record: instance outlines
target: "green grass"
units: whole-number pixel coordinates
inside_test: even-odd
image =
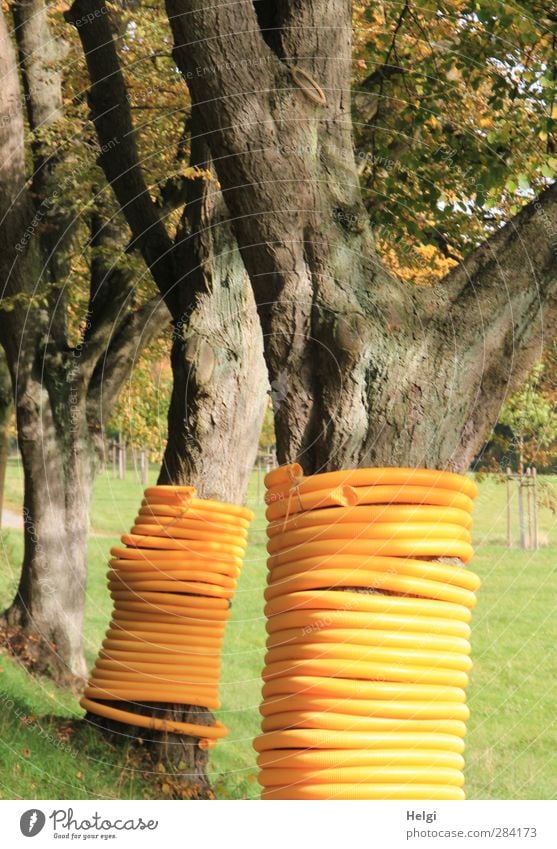
[[[505,548],[505,488],[491,480],[483,481],[474,515],[476,555],[472,568],[483,578],[473,622],[473,673],[468,695],[472,713],[468,726],[466,760],[467,796],[478,799],[550,799],[557,795],[557,725],[554,713],[557,700],[557,627],[555,581],[557,569],[557,522],[548,510],[541,511],[540,528],[549,543],[536,553]],[[110,748],[92,730],[83,728],[65,743],[58,740],[58,725],[44,717],[76,717],[82,714],[75,699],[46,681],[32,679],[6,657],[0,657],[0,793],[6,798],[154,798],[157,792],[128,752]],[[257,798],[255,759],[251,743],[259,728],[260,675],[264,653],[263,589],[265,581],[264,517],[254,477],[248,499],[256,514],[246,561],[240,580],[225,641],[220,719],[230,728],[230,735],[211,752],[210,773],[218,795],[224,798]],[[104,474],[96,481],[92,506],[86,621],[87,659],[94,659],[112,607],[105,588],[106,560],[109,548],[129,526],[141,496],[141,486],[131,475],[123,482]],[[12,530],[2,532],[2,566],[0,572],[0,603],[7,604],[16,584],[21,551],[21,532]],[[7,484],[7,501],[16,507],[21,498],[21,480],[17,464],[11,462]]]

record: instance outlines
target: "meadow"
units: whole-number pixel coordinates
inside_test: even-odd
[[[540,529],[544,544],[537,552],[506,548],[505,487],[492,477],[482,480],[475,510],[474,541],[477,552],[471,567],[483,578],[473,619],[473,671],[468,695],[472,714],[468,723],[466,781],[467,797],[473,799],[554,799],[557,795],[557,592],[557,518],[545,507],[540,512]],[[82,716],[76,697],[43,679],[33,678],[5,654],[0,654],[0,798],[131,798],[159,798],[162,785],[136,763],[132,751],[110,746],[92,729],[83,726],[78,733],[65,729],[64,720]],[[256,514],[251,531],[248,553],[238,587],[224,647],[220,718],[231,732],[211,753],[210,776],[218,798],[258,798],[255,758],[251,743],[259,728],[260,677],[264,653],[263,591],[265,584],[265,524],[261,485],[253,475],[248,502]],[[111,604],[105,584],[106,562],[110,548],[130,526],[141,497],[142,486],[131,471],[123,482],[105,472],[96,479],[92,504],[85,637],[88,662],[93,662],[109,619]],[[8,605],[17,585],[22,549],[22,531],[8,528],[0,535],[0,605]],[[6,485],[6,506],[16,513],[21,511],[22,473],[18,460],[10,460]]]

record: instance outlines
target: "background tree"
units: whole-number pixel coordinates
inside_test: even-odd
[[[554,403],[543,391],[542,384],[545,368],[544,363],[538,363],[534,369],[527,382],[504,404],[498,422],[510,431],[510,437],[507,441],[507,451],[517,455],[517,471],[522,473],[526,463],[543,461],[544,455],[557,440],[557,414]]]
[[[137,288],[124,254],[116,265],[106,262],[101,249],[110,239],[123,237],[122,225],[110,221],[111,211],[92,194],[77,213],[76,186],[90,187],[99,175],[94,160],[97,151],[76,112],[64,107],[62,63],[68,48],[52,29],[43,0],[22,0],[12,6],[15,43],[11,40],[4,12],[0,16],[0,62],[3,84],[0,96],[0,256],[2,287],[0,338],[10,372],[24,476],[24,558],[17,596],[2,618],[5,624],[41,638],[42,652],[37,664],[63,680],[86,673],[81,640],[86,577],[86,541],[89,497],[95,466],[95,449],[102,432],[101,409],[110,409],[130,368],[134,350],[151,339],[169,320],[161,298]]]
[[[21,0],[10,7],[14,23],[13,41],[2,16],[2,59],[7,76],[1,120],[3,206],[2,253],[4,287],[0,333],[14,383],[19,441],[24,470],[25,555],[17,596],[2,618],[12,634],[17,629],[43,638],[38,667],[62,679],[85,673],[81,639],[86,573],[86,543],[89,497],[104,428],[140,351],[165,328],[178,353],[182,382],[175,391],[172,409],[175,422],[162,473],[170,480],[185,477],[206,493],[241,499],[250,466],[250,445],[256,442],[264,376],[257,335],[250,334],[249,310],[256,317],[243,267],[227,251],[226,234],[198,236],[200,221],[218,222],[218,209],[204,191],[203,173],[188,168],[189,144],[184,124],[187,108],[170,109],[171,97],[180,80],[174,68],[166,68],[163,88],[158,56],[145,68],[142,28],[129,26],[126,9],[116,18],[127,60],[134,70],[134,84],[125,89],[125,110],[140,115],[139,128],[124,140],[107,123],[108,135],[99,146],[89,125],[83,64],[74,61],[77,35],[63,20],[60,3],[46,7],[43,0]],[[155,198],[140,190],[132,205],[130,230],[118,211],[102,170],[106,156],[121,144],[124,162],[127,149],[138,149]],[[137,240],[137,208],[147,208],[145,227],[166,217],[178,250],[170,263],[161,258],[170,240],[156,222],[152,238]],[[224,475],[215,472],[208,449],[224,451],[221,434],[229,432],[239,453]],[[249,378],[250,394],[239,392],[243,412],[214,392],[218,381],[234,390]],[[183,297],[170,295],[170,289],[191,273],[197,280]],[[162,294],[157,294],[141,256],[142,249],[149,267],[160,259],[156,276]],[[212,298],[214,267],[227,287]],[[254,358],[236,356],[247,338]],[[246,306],[249,312],[245,321],[227,321]],[[176,321],[172,329],[165,301],[171,301]],[[161,126],[170,143],[161,150],[159,139]],[[213,263],[213,242],[220,246],[218,263]],[[254,410],[253,434],[249,429],[249,408]],[[181,215],[188,192],[190,202],[187,216]],[[150,110],[154,90],[158,93],[157,108]],[[153,110],[153,121],[143,120]]]
[[[129,378],[124,385],[108,425],[114,437],[119,434],[127,446],[131,446],[132,450],[144,450],[150,461],[160,463],[168,434],[167,419],[172,387],[172,379],[170,365],[170,340],[166,337],[161,337],[140,355]]]
[[[504,6],[492,0],[458,0],[448,3],[403,2],[398,4],[354,3],[354,131],[363,197],[375,228],[392,239],[399,249],[426,244],[435,246],[446,256],[459,259],[518,211],[526,199],[541,191],[557,171],[555,136],[555,46],[556,16],[549,3],[521,2]]]

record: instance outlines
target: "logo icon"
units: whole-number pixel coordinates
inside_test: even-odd
[[[22,814],[20,821],[20,829],[23,835],[31,837],[38,835],[45,825],[46,818],[43,812],[37,809],[31,809]]]

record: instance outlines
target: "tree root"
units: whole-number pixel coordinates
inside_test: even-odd
[[[56,646],[50,643],[40,636],[26,630],[23,626],[9,623],[7,612],[0,616],[0,649],[4,651],[28,672],[33,675],[46,676],[58,686],[76,693],[81,692],[85,683],[84,679],[69,672],[67,667],[61,662],[56,650]]]

